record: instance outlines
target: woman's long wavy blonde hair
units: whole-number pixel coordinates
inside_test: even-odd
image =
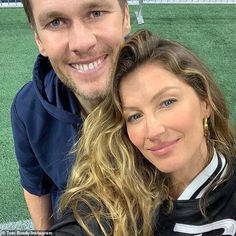
[[[201,61],[186,48],[179,44],[172,41],[160,39],[145,29],[131,36],[119,51],[110,92],[106,99],[88,116],[84,124],[78,146],[76,161],[69,178],[66,192],[62,196],[60,204],[62,211],[68,208],[72,210],[78,222],[88,234],[92,236],[87,222],[91,217],[98,222],[104,235],[124,236],[129,235],[152,235],[157,208],[162,201],[169,198],[170,186],[169,179],[144,158],[140,152],[131,144],[126,131],[126,125],[122,115],[122,107],[119,95],[119,86],[121,79],[143,64],[150,63],[159,63],[183,80],[194,89],[200,99],[207,101],[211,107],[212,113],[208,122],[209,128],[209,153],[212,145],[227,158],[229,168],[225,178],[229,178],[232,172],[232,157],[235,153],[234,149],[235,141],[229,125],[229,116],[226,104],[222,94]],[[82,202],[90,208],[91,214],[87,216],[82,215],[77,208]],[[109,222],[110,228],[104,227],[104,219]]]

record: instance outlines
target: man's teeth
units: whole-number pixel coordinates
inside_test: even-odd
[[[74,67],[78,70],[83,72],[87,72],[86,71],[95,69],[101,64],[102,60],[100,59],[98,59],[98,60],[88,64],[74,64]]]

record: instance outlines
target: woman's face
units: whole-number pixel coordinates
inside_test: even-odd
[[[151,163],[162,172],[169,173],[172,178],[185,178],[190,179],[197,175],[206,164],[207,154],[207,147],[203,127],[203,119],[210,117],[210,109],[206,102],[200,100],[194,90],[175,75],[157,64],[145,64],[123,78],[120,85],[120,95],[124,117],[126,121],[128,135],[130,140]]]

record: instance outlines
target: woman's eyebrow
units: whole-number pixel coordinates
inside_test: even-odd
[[[154,102],[155,101],[160,97],[166,92],[170,90],[180,89],[178,88],[180,87],[174,86],[168,86],[163,88],[159,91],[152,97],[151,102]],[[138,110],[138,107],[134,106],[122,106],[123,111],[129,111]]]
[[[177,89],[179,89],[179,87],[175,86],[168,86],[163,88],[155,94],[152,98],[151,101],[152,102],[159,98],[160,97],[165,93],[170,90]]]

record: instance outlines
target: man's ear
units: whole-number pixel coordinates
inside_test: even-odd
[[[130,17],[128,4],[127,3],[124,10],[124,14],[123,27],[124,36],[127,36],[130,32],[131,30]]]
[[[41,54],[46,57],[47,57],[47,54],[44,47],[43,46],[43,45],[39,37],[37,32],[34,32],[34,35],[35,41],[38,47],[38,49],[40,53]]]

